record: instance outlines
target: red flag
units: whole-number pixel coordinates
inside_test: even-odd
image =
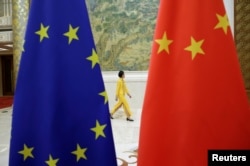
[[[152,55],[150,63],[148,79],[142,112],[138,154],[138,166],[206,166],[208,161],[207,154],[209,149],[250,149],[250,112],[246,93],[237,57],[236,50],[225,9],[222,0],[161,0],[160,3],[152,50]]]

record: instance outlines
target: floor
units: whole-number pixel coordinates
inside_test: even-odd
[[[134,122],[130,122],[126,121],[126,118],[123,111],[119,110],[114,116],[114,120],[111,120],[113,131],[113,135],[114,137],[117,156],[117,160],[118,166],[136,166],[137,160],[137,152],[139,133],[140,115],[141,111],[139,110],[133,110],[134,116],[133,115]],[[10,137],[11,119],[12,111],[12,107],[10,107],[6,108],[0,109],[0,166],[8,166],[9,143]]]
[[[129,122],[125,120],[126,118],[123,111],[121,110],[117,111],[117,112],[114,116],[115,119],[111,120],[113,131],[113,135],[114,137],[117,156],[117,160],[118,166],[136,166],[137,164],[137,153],[139,134],[139,127],[140,123],[141,111],[140,109],[135,109],[137,110],[133,110],[134,115],[133,116],[134,122]],[[10,107],[6,108],[0,109],[0,166],[8,166],[8,161],[9,145],[10,135],[11,121],[12,109],[13,108]],[[249,99],[249,104],[250,102],[250,97]]]

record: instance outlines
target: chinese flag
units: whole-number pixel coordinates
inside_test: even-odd
[[[138,166],[206,166],[208,162],[207,155],[209,149],[218,150],[231,150],[250,149],[250,111],[234,43],[227,15],[222,0],[161,0],[160,3],[152,50],[152,54],[142,113],[138,154]]]

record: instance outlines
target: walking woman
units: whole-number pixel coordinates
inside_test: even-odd
[[[130,98],[132,97],[128,91],[127,86],[126,88],[125,80],[124,82],[125,75],[124,71],[120,71],[119,70],[118,75],[119,78],[117,82],[116,93],[116,101],[118,101],[115,105],[110,114],[110,118],[113,119],[113,116],[116,111],[122,106],[123,106],[125,113],[127,117],[126,121],[134,121],[134,120],[130,118],[132,113],[131,113],[129,105],[125,97],[126,93]]]

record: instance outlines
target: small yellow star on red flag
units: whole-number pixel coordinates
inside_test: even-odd
[[[159,44],[159,48],[157,54],[158,52],[158,54],[164,50],[169,54],[169,45],[174,41],[172,40],[168,40],[166,32],[165,31],[161,39],[157,39],[155,40],[157,44],[158,43]]]
[[[228,18],[226,14],[223,16],[222,16],[218,14],[216,14],[217,18],[218,18],[218,22],[214,29],[222,28],[225,34],[227,34],[228,27],[230,26],[229,23]]]
[[[190,51],[192,54],[192,60],[195,58],[198,53],[203,54],[205,54],[201,47],[202,43],[203,45],[204,40],[196,41],[192,36],[191,39],[191,45],[190,45],[184,49],[187,51]]]
[[[24,146],[23,150],[18,152],[18,153],[23,155],[24,162],[28,157],[34,158],[33,154],[32,153],[32,152],[34,148],[35,147],[30,147],[30,148],[26,146],[28,145],[24,144]]]
[[[96,120],[96,126],[90,129],[94,132],[95,132],[95,139],[98,139],[99,136],[106,137],[103,130],[104,130],[107,125],[106,124],[102,125],[101,126],[98,120]]]
[[[52,166],[56,166],[58,161],[60,160],[58,159],[53,159],[53,158],[50,154],[49,156],[49,160],[45,161],[47,164],[47,165]]]
[[[70,23],[69,27],[69,31],[63,34],[64,36],[68,37],[68,44],[70,44],[71,43],[73,39],[78,40],[79,40],[78,35],[77,37],[77,32],[79,28],[80,27],[73,28]]]
[[[79,144],[77,144],[77,149],[75,151],[71,152],[72,154],[76,155],[77,159],[77,163],[81,158],[86,159],[88,158],[86,156],[85,153],[87,149],[88,148],[81,148]]]
[[[99,59],[97,54],[95,50],[93,48],[92,51],[92,55],[86,58],[88,59],[86,60],[90,60],[92,63],[92,67],[93,69],[98,62],[99,64]]]
[[[35,32],[35,34],[39,35],[40,37],[40,41],[41,43],[44,38],[49,38],[47,31],[48,31],[49,27],[50,26],[44,27],[44,26],[41,22],[40,26],[40,30]]]

